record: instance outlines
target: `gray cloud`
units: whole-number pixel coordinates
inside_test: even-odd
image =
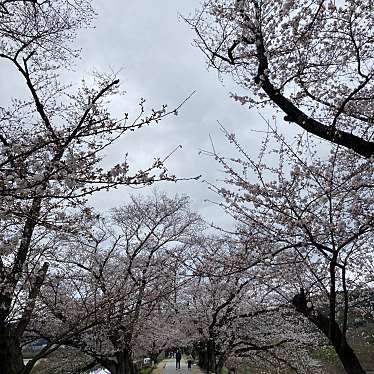
[[[255,149],[258,137],[249,131],[259,122],[258,116],[229,99],[229,92],[236,89],[228,80],[224,85],[219,80],[215,71],[207,71],[203,55],[198,49],[192,46],[194,34],[177,14],[189,15],[199,5],[199,1],[147,0],[132,2],[99,0],[95,2],[98,13],[96,28],[82,33],[78,43],[83,49],[81,62],[78,71],[86,71],[95,68],[106,71],[109,67],[115,70],[123,68],[120,74],[122,86],[127,92],[126,96],[116,101],[113,107],[118,113],[135,108],[140,97],[145,97],[152,106],[157,107],[165,103],[172,109],[193,91],[197,92],[182,108],[178,116],[173,116],[163,121],[159,125],[143,129],[124,138],[120,143],[113,147],[106,160],[117,160],[125,151],[130,154],[130,160],[135,168],[146,167],[154,157],[163,158],[180,143],[183,147],[168,160],[168,166],[171,172],[181,177],[191,177],[202,174],[202,178],[212,182],[223,177],[222,171],[215,161],[205,156],[198,155],[199,149],[210,149],[210,134],[214,141],[215,145],[225,153],[232,152],[231,146],[227,144],[219,130],[218,119],[227,129],[233,129],[248,148]],[[216,198],[202,182],[180,182],[176,183],[161,183],[157,187],[170,193],[185,193],[192,197],[195,207],[203,213],[209,221],[218,220],[222,223],[226,220],[218,208],[204,200]],[[125,199],[130,189],[122,189],[111,192],[98,194],[93,200],[94,205],[100,208],[117,205]],[[146,193],[150,190],[146,188],[141,191]]]
[[[192,92],[197,92],[181,109],[178,116],[171,116],[157,125],[130,134],[110,149],[104,163],[121,162],[126,151],[135,170],[148,166],[154,157],[164,157],[180,144],[183,148],[177,151],[168,161],[168,166],[171,172],[179,177],[193,177],[201,174],[203,178],[212,182],[223,177],[222,171],[215,161],[207,157],[198,155],[199,149],[210,149],[210,135],[221,152],[230,154],[232,150],[219,131],[218,120],[227,128],[234,130],[245,146],[249,149],[258,149],[258,136],[250,131],[263,122],[257,115],[236,103],[229,96],[229,92],[237,89],[228,78],[224,83],[219,80],[215,71],[208,71],[202,53],[192,45],[194,34],[177,14],[189,15],[199,4],[198,0],[179,1],[173,0],[139,0],[135,1],[107,0],[93,0],[98,13],[94,29],[82,30],[77,40],[77,46],[82,48],[81,58],[76,64],[73,71],[63,75],[78,85],[82,76],[88,76],[92,70],[107,71],[120,71],[121,88],[128,92],[123,96],[115,99],[110,108],[119,116],[126,112],[135,115],[140,97],[146,97],[148,108],[157,108],[166,103],[170,109],[176,106]],[[169,193],[184,193],[191,196],[195,206],[210,220],[226,221],[220,210],[204,200],[215,198],[205,185],[200,182],[159,183],[158,188]],[[110,192],[97,194],[90,203],[102,210],[121,204],[132,190],[128,188],[123,188]],[[3,65],[0,71],[0,78],[7,77],[8,82],[7,91],[2,93],[2,103],[8,99],[10,93],[22,92],[22,85],[19,79]],[[146,193],[150,190],[146,188],[141,191]]]

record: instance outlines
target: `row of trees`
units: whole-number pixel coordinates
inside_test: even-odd
[[[349,330],[354,315],[373,318],[373,310],[361,309],[363,303],[369,306],[373,290],[373,271],[374,255],[372,251],[373,237],[373,175],[372,162],[334,146],[325,161],[316,155],[319,148],[312,150],[311,140],[292,147],[286,143],[282,137],[276,136],[276,142],[281,145],[269,155],[270,159],[279,159],[274,168],[270,161],[266,162],[264,154],[257,161],[250,158],[231,134],[225,134],[235,146],[241,156],[228,159],[213,152],[213,156],[221,163],[227,174],[225,186],[211,186],[224,201],[220,204],[237,222],[237,234],[252,256],[246,261],[242,256],[238,261],[230,255],[230,260],[235,272],[241,274],[249,269],[261,270],[257,263],[263,261],[265,268],[261,276],[269,291],[274,291],[285,300],[292,300],[296,311],[307,318],[330,342],[344,367],[348,373],[364,372],[359,360],[349,343]]]
[[[307,3],[303,1],[205,0],[195,16],[185,20],[196,33],[195,43],[206,56],[208,65],[222,74],[230,74],[244,93],[232,94],[234,99],[249,107],[270,105],[283,112],[285,121],[296,124],[308,133],[332,143],[329,157],[321,157],[321,148],[315,148],[302,137],[292,144],[270,129],[276,145],[272,152],[280,156],[278,165],[264,159],[265,145],[258,159],[251,159],[232,134],[225,133],[241,154],[237,160],[227,160],[213,151],[213,155],[224,167],[228,175],[225,186],[212,186],[225,200],[224,207],[236,220],[242,233],[256,250],[269,255],[270,267],[282,263],[294,263],[296,274],[287,268],[286,274],[292,274],[299,279],[301,290],[294,298],[295,307],[328,338],[348,373],[365,372],[347,341],[348,311],[355,302],[352,290],[364,290],[372,287],[373,254],[372,249],[373,210],[372,155],[374,58],[373,53],[373,4],[369,1],[321,1]],[[325,300],[326,314],[322,313],[323,307],[313,300],[313,293],[319,302]]]
[[[269,102],[280,108],[289,120],[309,132],[332,142],[328,156],[321,156],[321,146],[302,136],[292,143],[268,125],[268,132],[258,159],[248,155],[233,133],[223,130],[229,142],[238,150],[238,157],[228,159],[213,150],[207,153],[219,162],[228,177],[222,185],[209,185],[220,196],[223,209],[236,221],[233,232],[210,233],[201,217],[190,209],[188,197],[170,198],[157,192],[150,198],[133,197],[131,201],[103,217],[88,206],[87,197],[101,190],[124,186],[151,184],[158,180],[176,180],[158,158],[149,168],[132,174],[125,159],[104,171],[101,165],[104,150],[128,132],[156,122],[177,110],[168,111],[166,106],[145,115],[142,100],[138,118],[112,118],[107,108],[109,98],[117,92],[119,81],[114,77],[97,74],[91,86],[84,83],[77,92],[59,82],[58,73],[78,55],[70,46],[78,29],[90,26],[94,13],[89,0],[0,0],[0,60],[16,72],[26,88],[22,97],[1,108],[0,149],[0,373],[28,374],[41,358],[61,353],[66,362],[46,369],[54,372],[78,362],[68,370],[79,373],[101,364],[115,374],[133,374],[136,370],[132,360],[144,351],[156,358],[161,350],[182,345],[193,345],[202,367],[219,374],[222,367],[250,361],[268,369],[277,364],[298,373],[316,370],[308,358],[311,345],[332,344],[347,373],[365,373],[349,341],[352,316],[362,312],[370,319],[374,310],[361,308],[373,286],[373,173],[372,166],[373,56],[372,15],[368,2],[348,1],[340,6],[329,0],[306,5],[301,1],[205,1],[194,18],[187,20],[197,33],[197,43],[220,73],[230,72],[252,96],[233,96],[243,104]],[[48,344],[25,366],[22,359],[22,346],[37,338],[44,338]]]
[[[254,365],[267,370],[281,366],[294,372],[318,372],[310,358],[311,350],[329,344],[331,299],[328,288],[331,282],[331,264],[313,249],[313,243],[298,245],[285,244],[278,238],[272,240],[268,231],[274,229],[275,223],[261,225],[268,239],[260,236],[260,230],[249,236],[240,224],[237,232],[218,236],[204,234],[205,225],[202,219],[189,208],[189,200],[185,197],[169,198],[162,194],[156,193],[150,198],[133,197],[130,203],[113,211],[112,216],[105,219],[96,217],[83,223],[76,232],[62,235],[57,240],[59,251],[48,258],[52,270],[46,278],[24,337],[24,343],[43,337],[48,343],[40,353],[27,364],[23,372],[28,372],[40,359],[61,350],[62,359],[53,354],[53,365],[45,367],[46,372],[82,372],[99,364],[116,374],[135,373],[134,358],[146,354],[156,358],[160,352],[178,346],[192,346],[201,366],[218,374],[224,366]],[[330,338],[343,364],[360,365],[347,342],[354,317],[373,319],[373,313],[365,300],[368,282],[372,282],[372,258],[368,249],[351,246],[348,258],[342,249],[337,267],[343,262],[349,277],[344,278],[343,271],[337,272],[334,320],[335,335]],[[300,286],[308,290],[306,295],[294,296]],[[293,298],[296,309],[290,303]],[[349,286],[340,286],[345,281]]]
[[[40,295],[40,304],[32,324],[29,338],[44,338],[49,342],[40,354],[27,364],[31,367],[41,357],[53,352],[59,345],[69,346],[83,355],[84,368],[94,367],[99,364],[107,368],[114,374],[137,372],[132,362],[139,352],[151,353],[154,349],[161,350],[169,337],[160,324],[167,319],[177,291],[182,285],[179,276],[179,261],[188,254],[194,238],[201,229],[202,221],[198,215],[190,211],[188,199],[184,197],[171,199],[162,194],[155,194],[151,199],[133,198],[130,204],[114,210],[110,218],[92,220],[89,227],[82,227],[79,231],[62,238],[59,244],[59,253],[49,260],[55,270],[46,281]]]
[[[355,173],[344,168],[344,174],[336,164],[328,166],[328,162],[336,161],[336,152],[322,167],[311,162],[302,164],[298,154],[296,165],[274,181],[270,172],[282,173],[281,168],[263,170],[261,183],[244,183],[243,173],[234,171],[223,157],[219,159],[226,169],[234,187],[239,187],[235,192],[220,188],[216,191],[225,198],[226,209],[237,221],[236,231],[213,236],[204,231],[205,225],[201,218],[190,210],[187,198],[170,198],[158,193],[147,199],[133,197],[131,203],[114,211],[111,219],[93,219],[89,226],[59,240],[60,254],[52,260],[55,273],[42,289],[40,307],[35,314],[29,338],[44,337],[50,342],[30,366],[43,356],[52,352],[62,344],[74,348],[69,354],[84,353],[83,367],[88,368],[100,364],[115,373],[134,373],[133,359],[141,353],[156,357],[160,352],[180,345],[193,346],[201,366],[218,374],[223,366],[254,365],[268,370],[281,366],[294,372],[318,372],[309,356],[313,349],[331,344],[347,372],[363,371],[359,359],[349,344],[356,318],[373,320],[372,295],[374,259],[369,244],[372,240],[372,228],[363,218],[369,214],[362,211],[371,207],[369,194],[371,172],[367,162],[354,166]],[[362,178],[367,170],[367,178],[357,185],[357,167]],[[288,149],[281,153],[283,159],[296,155]],[[250,164],[241,159],[240,166],[249,169]],[[77,253],[77,243],[83,251]],[[359,203],[360,211],[354,206]]]

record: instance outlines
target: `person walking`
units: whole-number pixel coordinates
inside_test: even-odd
[[[191,358],[189,358],[187,362],[187,367],[190,372],[192,369],[192,362],[193,362]]]
[[[177,349],[175,357],[176,359],[176,369],[180,369],[180,360],[181,362],[182,355],[179,349]]]

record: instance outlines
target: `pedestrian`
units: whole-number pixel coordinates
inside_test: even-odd
[[[192,360],[190,359],[189,358],[187,362],[188,368],[188,370],[192,370]]]
[[[180,369],[180,360],[181,362],[182,355],[179,349],[177,349],[175,357],[176,359],[176,369]]]

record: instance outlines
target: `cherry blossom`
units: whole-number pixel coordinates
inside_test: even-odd
[[[300,0],[285,1],[231,0],[205,0],[195,14],[186,21],[196,33],[195,44],[205,54],[208,66],[217,69],[220,74],[230,74],[235,82],[240,86],[240,93],[232,93],[233,98],[248,107],[268,105],[278,108],[285,114],[284,120],[296,124],[308,132],[329,141],[351,149],[367,158],[373,156],[374,148],[372,140],[373,106],[373,41],[374,19],[371,1],[342,1],[336,4],[335,0],[307,2]]]

